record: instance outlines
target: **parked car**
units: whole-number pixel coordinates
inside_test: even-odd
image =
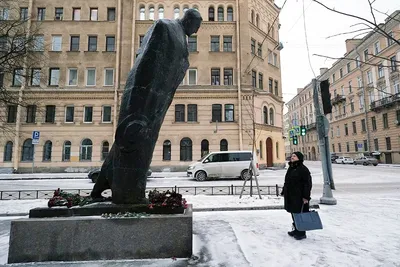
[[[376,158],[372,157],[359,157],[361,158],[356,158],[354,161],[354,165],[361,164],[365,166],[372,164],[373,166],[377,166],[378,164],[378,160]]]
[[[202,158],[197,162],[190,165],[187,170],[187,176],[195,178],[198,181],[204,181],[208,178],[230,178],[239,177],[244,180],[248,179],[251,172],[249,173],[249,169],[252,156],[252,151],[222,151],[220,152],[212,152]],[[259,176],[259,168],[256,155],[254,155],[254,162],[253,169],[255,169],[255,175]]]
[[[331,163],[335,163],[336,162],[336,158],[337,159],[340,157],[335,154],[331,153]]]
[[[353,164],[354,162],[355,161],[351,158],[349,157],[345,157],[342,156],[338,157],[335,161],[337,162],[335,163],[349,164]]]
[[[93,183],[96,183],[97,180],[101,170],[101,168],[96,168],[92,170],[88,173],[88,178],[92,180]],[[147,172],[147,177],[151,176],[152,172],[152,171],[150,168]]]

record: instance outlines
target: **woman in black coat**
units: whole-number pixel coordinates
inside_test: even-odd
[[[285,176],[285,181],[282,193],[284,197],[284,207],[287,212],[292,213],[293,225],[294,230],[287,233],[292,236],[298,240],[306,238],[306,232],[297,230],[294,223],[293,213],[300,213],[303,207],[303,212],[309,212],[309,204],[312,186],[312,181],[310,172],[306,166],[304,166],[303,161],[304,157],[301,152],[294,152],[291,157],[291,161],[289,163],[289,167]]]

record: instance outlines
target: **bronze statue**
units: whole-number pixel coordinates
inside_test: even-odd
[[[199,12],[193,9],[188,9],[182,19],[173,20],[161,19],[155,22],[147,32],[139,49],[135,63],[129,74],[122,99],[117,129],[115,135],[115,141],[108,156],[104,162],[97,181],[91,193],[92,198],[101,198],[101,193],[105,190],[111,188],[112,192],[112,202],[116,204],[125,204],[146,203],[145,192],[147,178],[146,174],[151,162],[154,149],[165,115],[172,101],[177,88],[182,81],[189,66],[187,42],[187,37],[197,32],[202,22],[202,18]]]

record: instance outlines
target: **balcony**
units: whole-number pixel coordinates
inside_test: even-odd
[[[308,124],[306,127],[308,131],[314,129],[316,129],[316,123],[310,123],[312,124]]]
[[[370,108],[373,111],[379,111],[379,110],[392,107],[396,102],[400,102],[400,93],[399,93],[383,98],[379,100],[372,102]]]
[[[331,104],[334,105],[338,104],[342,102],[346,102],[346,100],[345,96],[337,94],[331,101]]]

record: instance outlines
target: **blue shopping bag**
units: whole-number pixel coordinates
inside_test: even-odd
[[[302,208],[301,213],[293,213],[294,220],[296,228],[299,231],[307,231],[323,229],[322,223],[320,218],[318,212],[313,210],[309,212],[303,212],[303,204]]]

